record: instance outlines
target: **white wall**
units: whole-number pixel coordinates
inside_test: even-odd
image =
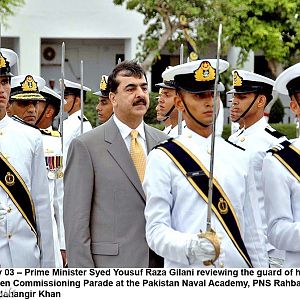
[[[33,0],[26,0],[24,6],[16,10],[15,16],[8,18],[8,28],[2,28],[3,43],[2,47],[11,47],[11,45],[5,45],[4,41],[11,41],[5,37],[13,38],[18,41],[18,46],[13,49],[19,54],[20,62],[20,73],[31,73],[39,75],[47,75],[48,79],[59,76],[53,68],[41,66],[41,44],[45,42],[50,42],[58,45],[63,39],[66,43],[66,58],[68,55],[70,60],[74,65],[74,69],[79,68],[80,59],[84,59],[84,66],[86,78],[85,82],[93,88],[96,88],[94,78],[97,77],[97,82],[101,74],[109,72],[114,65],[114,58],[116,54],[124,53],[126,59],[131,59],[135,57],[137,40],[139,35],[144,31],[143,16],[134,11],[129,11],[124,7],[114,5],[111,0],[88,0],[84,1],[74,0],[53,0],[49,1]]]

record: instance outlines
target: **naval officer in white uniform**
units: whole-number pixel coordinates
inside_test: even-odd
[[[65,244],[65,238],[63,220],[63,174],[62,167],[63,161],[61,139],[60,132],[52,130],[52,126],[53,119],[57,116],[60,111],[61,101],[61,97],[53,90],[45,86],[40,93],[47,100],[44,102],[40,102],[38,106],[38,119],[36,124],[40,129],[43,139],[44,155],[45,157],[49,188],[52,213],[53,228],[55,252],[55,259],[56,267],[61,267],[66,263]]]
[[[299,166],[300,158],[300,141],[299,137],[292,141],[286,141],[273,148],[271,153],[268,153],[264,160],[263,167],[263,184],[265,195],[265,202],[269,241],[278,249],[285,251],[286,255],[283,267],[291,268],[300,267],[300,172]],[[300,118],[300,62],[287,69],[279,75],[275,82],[275,90],[279,93],[290,96],[290,107],[297,117]]]
[[[54,253],[53,236],[50,203],[45,167],[41,134],[38,130],[14,120],[7,116],[6,111],[11,88],[10,83],[12,75],[10,71],[11,66],[17,61],[17,55],[12,50],[6,49],[1,49],[0,56],[0,139],[1,162],[0,215],[0,267],[54,267]],[[36,84],[30,81],[29,85],[25,79],[22,83],[24,92],[28,98],[37,93]]]
[[[214,189],[212,221],[212,227],[221,238],[221,255],[217,243],[203,237],[198,233],[206,231],[208,176],[207,176],[211,159],[210,152],[213,112],[213,92],[216,73],[216,59],[204,59],[177,66],[163,73],[164,81],[174,77],[177,93],[175,104],[177,109],[182,111],[187,127],[183,135],[171,141],[161,144],[158,148],[151,151],[148,157],[145,178],[143,186],[147,197],[145,212],[146,222],[146,238],[149,245],[155,252],[164,258],[164,267],[205,267],[208,261],[215,260],[215,267],[267,267],[267,258],[261,223],[255,219],[255,212],[258,208],[258,203],[248,197],[251,187],[247,185],[248,181],[247,173],[248,163],[243,150],[226,142],[220,137],[216,137],[214,173],[216,193]],[[219,71],[223,72],[229,67],[228,62],[220,60]]]
[[[81,103],[80,98],[81,88],[81,84],[73,82],[69,80],[64,80],[65,87],[64,94],[65,99],[67,103],[64,106],[64,111],[69,115],[68,118],[63,121],[63,157],[64,155],[63,167],[65,170],[68,150],[70,144],[73,139],[81,134],[81,122],[83,122],[83,133],[90,131],[92,128],[91,124],[85,116],[83,116],[83,120],[81,120]],[[87,91],[91,91],[91,89],[83,85],[83,98],[85,101]]]
[[[264,158],[268,149],[286,139],[286,137],[271,127],[267,122],[264,116],[264,110],[267,105],[273,98],[273,91],[274,81],[271,79],[252,72],[241,70],[232,70],[233,80],[233,87],[235,88],[227,93],[233,94],[231,113],[231,120],[240,125],[240,129],[229,137],[229,141],[245,149],[246,154],[250,156],[251,166],[250,170],[253,172],[253,177],[255,181],[255,189],[252,195],[258,198],[260,217],[262,220],[269,258],[270,267],[281,267],[283,263],[285,252],[278,250],[267,241],[267,228],[264,203],[264,195],[262,185],[262,166]]]

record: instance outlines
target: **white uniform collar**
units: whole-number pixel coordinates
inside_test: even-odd
[[[242,134],[243,132],[243,135],[250,135],[258,131],[264,130],[268,125],[268,124],[266,120],[263,116],[262,118],[253,124],[249,127],[245,129],[246,128],[242,128],[238,130],[238,131],[233,134],[236,136],[238,136]]]
[[[207,138],[200,135],[193,131],[187,127],[186,127],[183,133],[183,136],[188,138],[192,138],[196,143],[204,143],[202,142],[209,143],[210,145],[211,135],[207,137]]]
[[[123,139],[126,139],[130,134],[133,129],[129,127],[118,119],[114,113],[113,118],[113,119],[117,126]],[[146,141],[144,126],[144,122],[142,121],[136,129],[143,140]]]
[[[79,116],[80,118],[81,114],[81,109],[79,109],[79,110],[68,116],[68,118],[75,118]]]

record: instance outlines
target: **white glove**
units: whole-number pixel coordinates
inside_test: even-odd
[[[208,239],[204,238],[199,238],[196,233],[188,243],[187,250],[188,254],[187,255],[190,262],[192,264],[196,262],[201,262],[211,260],[215,258],[216,252],[215,254],[215,249],[213,245]]]
[[[7,211],[4,206],[3,206],[1,202],[0,203],[0,221],[4,219],[4,218],[7,213]]]
[[[269,256],[269,267],[272,268],[281,268],[283,267],[284,259],[282,259],[274,257]]]

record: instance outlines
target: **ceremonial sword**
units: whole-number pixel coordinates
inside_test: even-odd
[[[60,117],[60,124],[61,142],[61,150],[63,154],[63,123],[64,105],[64,71],[65,53],[65,44],[63,41],[62,45],[62,49],[61,66],[61,77],[60,84],[61,94],[61,98]]]
[[[202,262],[205,266],[213,265],[216,260],[220,254],[220,242],[215,231],[211,228],[212,205],[213,189],[214,168],[215,144],[215,132],[217,113],[217,102],[218,92],[219,70],[219,64],[221,48],[222,24],[220,24],[218,34],[217,54],[216,67],[216,75],[214,85],[213,110],[213,123],[211,139],[211,147],[210,154],[211,152],[210,165],[208,191],[207,215],[206,232],[200,233],[199,236],[207,239],[212,243],[215,249],[216,254],[214,259]]]
[[[81,60],[80,66],[80,70],[81,86],[80,94],[81,110],[81,124],[80,131],[82,135],[83,133],[83,125],[84,109],[83,92],[83,60]]]
[[[178,135],[181,135],[182,133],[182,113],[179,109],[178,111]],[[183,64],[183,53],[184,49],[183,44],[181,44],[180,49],[180,64]]]

